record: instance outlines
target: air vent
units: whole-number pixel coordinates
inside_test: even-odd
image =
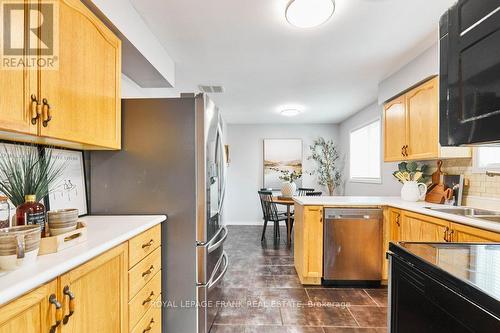
[[[199,85],[199,88],[202,92],[207,93],[222,93],[224,92],[224,88],[222,86],[208,85]]]

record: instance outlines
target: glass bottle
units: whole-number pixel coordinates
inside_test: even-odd
[[[41,236],[44,237],[46,236],[46,213],[44,205],[36,201],[36,195],[25,195],[25,203],[17,207],[16,212],[16,225],[40,225],[41,229]]]

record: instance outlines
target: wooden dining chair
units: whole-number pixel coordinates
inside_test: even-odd
[[[304,195],[309,196],[321,196],[322,194],[322,192],[318,192],[314,191],[316,192],[308,192]]]
[[[306,193],[313,192],[316,190],[314,188],[298,188],[297,191],[297,195],[300,196],[304,196],[308,194]]]
[[[265,238],[265,234],[268,222],[274,222],[274,238],[275,242],[280,236],[279,229],[279,221],[285,221],[285,224],[287,225],[288,218],[286,213],[280,213],[277,208],[273,200],[272,192],[268,191],[258,191],[259,196],[263,213],[264,224],[261,239],[262,242]]]

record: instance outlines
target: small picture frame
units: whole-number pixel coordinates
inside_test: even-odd
[[[48,209],[53,210],[75,208],[79,210],[79,216],[87,215],[88,213],[85,175],[83,151],[49,148],[45,148],[45,154],[51,154],[55,160],[56,165],[65,164],[63,171],[57,182],[53,186],[49,188],[48,203]]]

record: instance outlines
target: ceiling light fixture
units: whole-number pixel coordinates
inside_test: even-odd
[[[288,5],[285,12],[285,16],[288,22],[294,26],[301,28],[310,28],[318,26],[326,22],[333,14],[335,10],[335,0],[292,0]]]
[[[299,115],[302,111],[298,109],[285,109],[280,111],[280,114],[287,117],[293,117]]]

